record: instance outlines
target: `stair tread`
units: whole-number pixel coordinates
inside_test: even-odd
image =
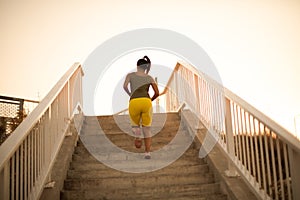
[[[146,199],[201,199],[205,200],[222,199],[227,199],[225,194],[224,196],[219,190],[219,183],[210,183],[208,184],[200,184],[172,185],[166,185],[162,187],[148,187],[150,186],[142,187],[132,187],[128,189],[114,188],[110,190],[100,189],[102,188],[92,189],[91,188],[84,190],[68,191],[64,191],[65,195],[68,193],[73,193],[73,198],[74,200],[77,194],[78,199],[96,199],[100,197],[107,199],[135,199],[139,198]]]
[[[143,177],[156,176],[172,175],[173,176],[187,176],[193,174],[195,175],[200,174],[207,175],[211,175],[209,172],[208,165],[195,165],[193,166],[189,166],[189,170],[179,170],[183,168],[181,166],[169,167],[158,170],[157,171],[141,175],[142,174],[129,173],[125,173],[110,168],[100,169],[90,169],[86,168],[85,170],[69,170],[68,174],[68,178],[70,179],[87,178],[97,178],[118,177],[129,177],[133,178],[143,176]]]

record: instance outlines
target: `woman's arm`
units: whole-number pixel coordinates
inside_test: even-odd
[[[128,88],[128,83],[129,85],[130,79],[129,74],[127,74],[127,75],[124,82],[123,87],[123,88],[128,95],[131,96],[131,93]]]
[[[153,102],[159,95],[159,90],[157,85],[155,81],[154,80],[151,84],[152,87],[154,91],[154,94],[151,99]]]

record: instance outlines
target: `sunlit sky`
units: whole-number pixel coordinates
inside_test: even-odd
[[[74,62],[83,62],[92,51],[103,42],[113,36],[129,30],[148,27],[169,29],[185,35],[199,44],[212,59],[223,81],[223,85],[275,120],[290,131],[295,133],[294,119],[300,112],[300,94],[299,90],[300,82],[300,1],[296,0],[277,1],[253,0],[238,1],[234,0],[191,0],[183,1],[167,0],[155,1],[131,0],[123,1],[119,0],[99,1],[82,0],[74,1],[33,1],[0,0],[0,50],[1,68],[0,91],[1,95],[5,95],[31,99],[36,99],[44,97],[57,81]],[[164,61],[156,61],[160,63]]]

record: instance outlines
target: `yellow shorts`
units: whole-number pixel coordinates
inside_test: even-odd
[[[129,103],[129,113],[132,127],[133,126],[139,126],[140,124],[143,126],[151,126],[152,120],[152,103],[151,99],[147,98],[133,98],[135,99],[131,99]]]

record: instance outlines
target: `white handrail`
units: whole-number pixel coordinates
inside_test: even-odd
[[[300,192],[299,188],[300,176],[300,141],[294,136],[275,122],[242,99],[203,73],[198,71],[191,65],[178,62],[162,94],[166,95],[166,111],[175,111],[184,101],[188,108],[192,110],[207,129],[218,135],[218,143],[232,162],[255,192],[259,196],[263,199],[300,199]]]
[[[0,147],[0,199],[38,199],[54,162],[56,156],[62,143],[70,121],[73,116],[73,112],[76,106],[82,104],[82,78],[83,74],[82,69],[79,63],[75,63],[56,84],[50,92],[20,125],[16,129],[11,135]]]

